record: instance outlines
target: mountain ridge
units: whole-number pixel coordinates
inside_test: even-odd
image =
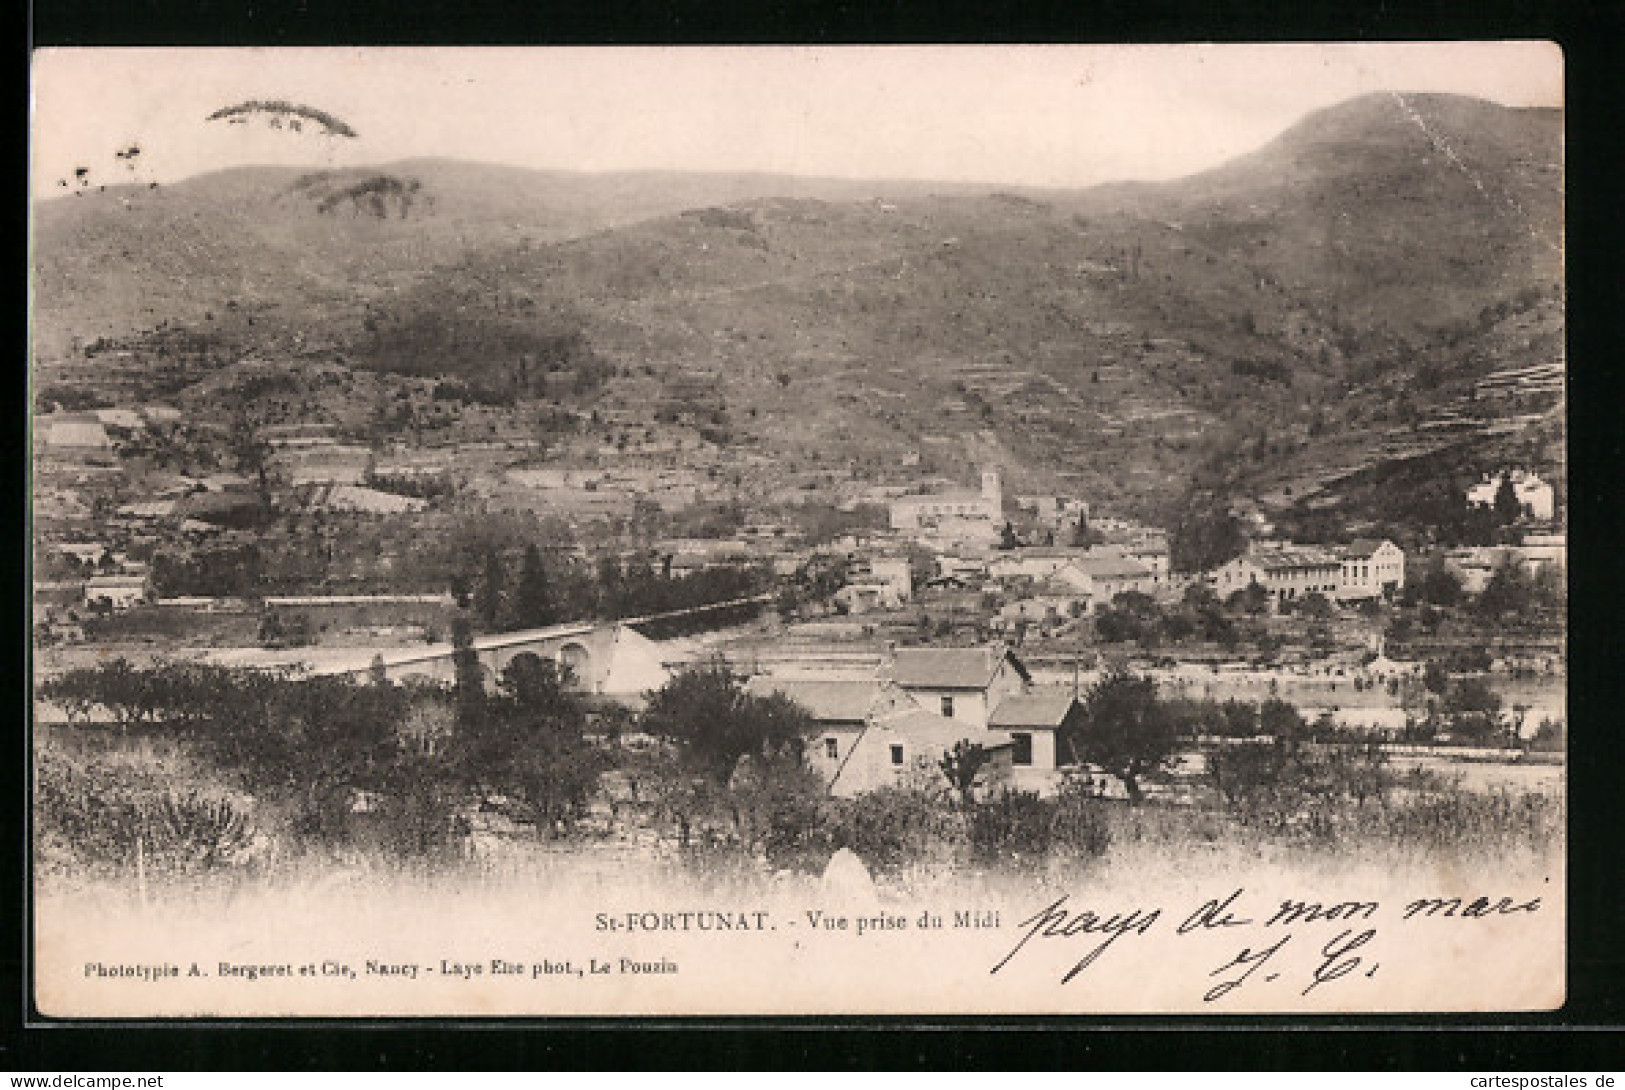
[[[1561,350],[1561,115],[1447,97],[1366,96],[1308,117],[1256,151],[1190,178],[1071,191],[999,186],[811,180],[779,175],[613,175],[564,175],[421,159],[345,173],[340,180],[378,174],[420,184],[431,211],[322,213],[293,191],[299,172],[200,181],[214,195],[166,219],[104,203],[99,213],[77,208],[37,236],[42,355],[94,336],[139,340],[158,325],[204,333],[218,357],[320,350],[359,368],[456,379],[526,397],[538,358],[616,376],[595,395],[626,407],[659,402],[661,376],[715,372],[736,439],[802,461],[846,443],[865,457],[893,457],[937,434],[990,431],[1003,436],[1010,459],[1156,502],[1239,435],[1276,430],[1280,461],[1325,444],[1301,425],[1325,415],[1332,433],[1398,421],[1409,381],[1426,369],[1440,377],[1421,407],[1459,395],[1478,374]],[[276,196],[245,201],[253,177]]]

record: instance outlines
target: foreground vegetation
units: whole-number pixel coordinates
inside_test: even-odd
[[[1190,708],[1158,698],[1149,679],[1112,674],[1089,694],[1084,725],[1061,740],[1081,769],[1052,798],[985,786],[979,747],[958,746],[929,775],[850,799],[831,798],[801,758],[810,723],[803,709],[781,697],[750,697],[725,666],[709,665],[675,677],[637,717],[623,710],[590,712],[551,665],[519,662],[488,693],[465,641],[456,686],[413,686],[175,664],[140,671],[121,662],[67,673],[42,688],[81,720],[96,706],[113,713],[112,725],[61,728],[37,740],[34,843],[41,875],[128,881],[273,877],[304,866],[464,865],[507,852],[637,854],[709,880],[820,872],[841,848],[856,852],[880,881],[910,888],[943,876],[1086,868],[1146,854],[1177,861],[1201,854],[1319,858],[1539,857],[1561,849],[1562,802],[1544,795],[1473,792],[1438,774],[1393,769],[1381,745],[1317,733],[1288,707],[1272,701],[1252,721],[1272,729],[1207,742],[1199,776],[1173,777],[1175,754],[1197,748]],[[1131,802],[1101,797],[1094,769],[1122,779]]]

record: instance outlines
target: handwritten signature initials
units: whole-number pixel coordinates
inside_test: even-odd
[[[1247,985],[1276,981],[1288,973],[1298,977],[1311,964],[1310,981],[1299,994],[1304,997],[1324,985],[1348,977],[1375,978],[1380,964],[1371,957],[1379,930],[1357,925],[1382,918],[1379,901],[1352,900],[1329,902],[1289,899],[1281,900],[1273,913],[1243,912],[1240,903],[1247,892],[1239,887],[1226,897],[1208,899],[1174,928],[1171,938],[1218,933],[1237,928],[1254,928],[1276,938],[1268,945],[1247,945],[1206,976],[1217,981],[1202,995],[1205,1003],[1215,1003]],[[1162,908],[1139,906],[1110,914],[1071,908],[1069,895],[1063,894],[1017,925],[1022,932],[1012,948],[989,970],[992,975],[1001,971],[1035,939],[1085,940],[1081,955],[1060,979],[1068,984],[1121,940],[1146,936],[1162,917]],[[1413,921],[1475,920],[1497,916],[1532,915],[1541,910],[1540,898],[1519,902],[1511,898],[1418,898],[1391,912],[1402,926]],[[1320,946],[1313,958],[1275,958],[1306,927],[1349,924]]]
[[[1287,933],[1271,946],[1262,949],[1255,953],[1249,948],[1244,948],[1228,963],[1208,974],[1211,978],[1239,966],[1247,966],[1246,970],[1230,980],[1224,981],[1209,990],[1203,997],[1205,1002],[1214,1002],[1242,985],[1276,953],[1290,941],[1292,934]]]

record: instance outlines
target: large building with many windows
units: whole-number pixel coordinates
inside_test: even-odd
[[[997,540],[1004,524],[1002,490],[999,473],[993,469],[983,471],[980,491],[963,490],[900,496],[889,502],[889,517],[891,529],[937,538],[991,542]]]

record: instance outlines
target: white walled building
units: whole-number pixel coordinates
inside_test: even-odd
[[[1336,596],[1339,601],[1355,601],[1395,595],[1403,589],[1405,581],[1405,555],[1391,540],[1357,539],[1338,553],[1341,565]]]
[[[996,541],[1004,524],[1001,480],[997,471],[989,468],[983,472],[980,491],[961,490],[932,494],[899,496],[889,503],[890,527],[895,530],[947,539]]]
[[[806,749],[808,764],[823,777],[831,794],[847,797],[886,786],[947,785],[939,762],[960,740],[980,745],[991,758],[978,781],[983,790],[1002,784],[1049,794],[1059,783],[1059,759],[1056,732],[1080,712],[1071,689],[1032,686],[1026,666],[1006,647],[906,648],[896,650],[889,676],[835,680],[765,676],[753,677],[746,689],[754,695],[782,694],[809,709],[817,728]]]
[[[1528,517],[1542,521],[1550,521],[1555,515],[1555,500],[1553,487],[1534,474],[1520,469],[1514,469],[1505,474],[1486,474],[1479,482],[1468,489],[1466,499],[1469,504],[1492,506],[1504,476],[1510,479],[1516,498]]]

